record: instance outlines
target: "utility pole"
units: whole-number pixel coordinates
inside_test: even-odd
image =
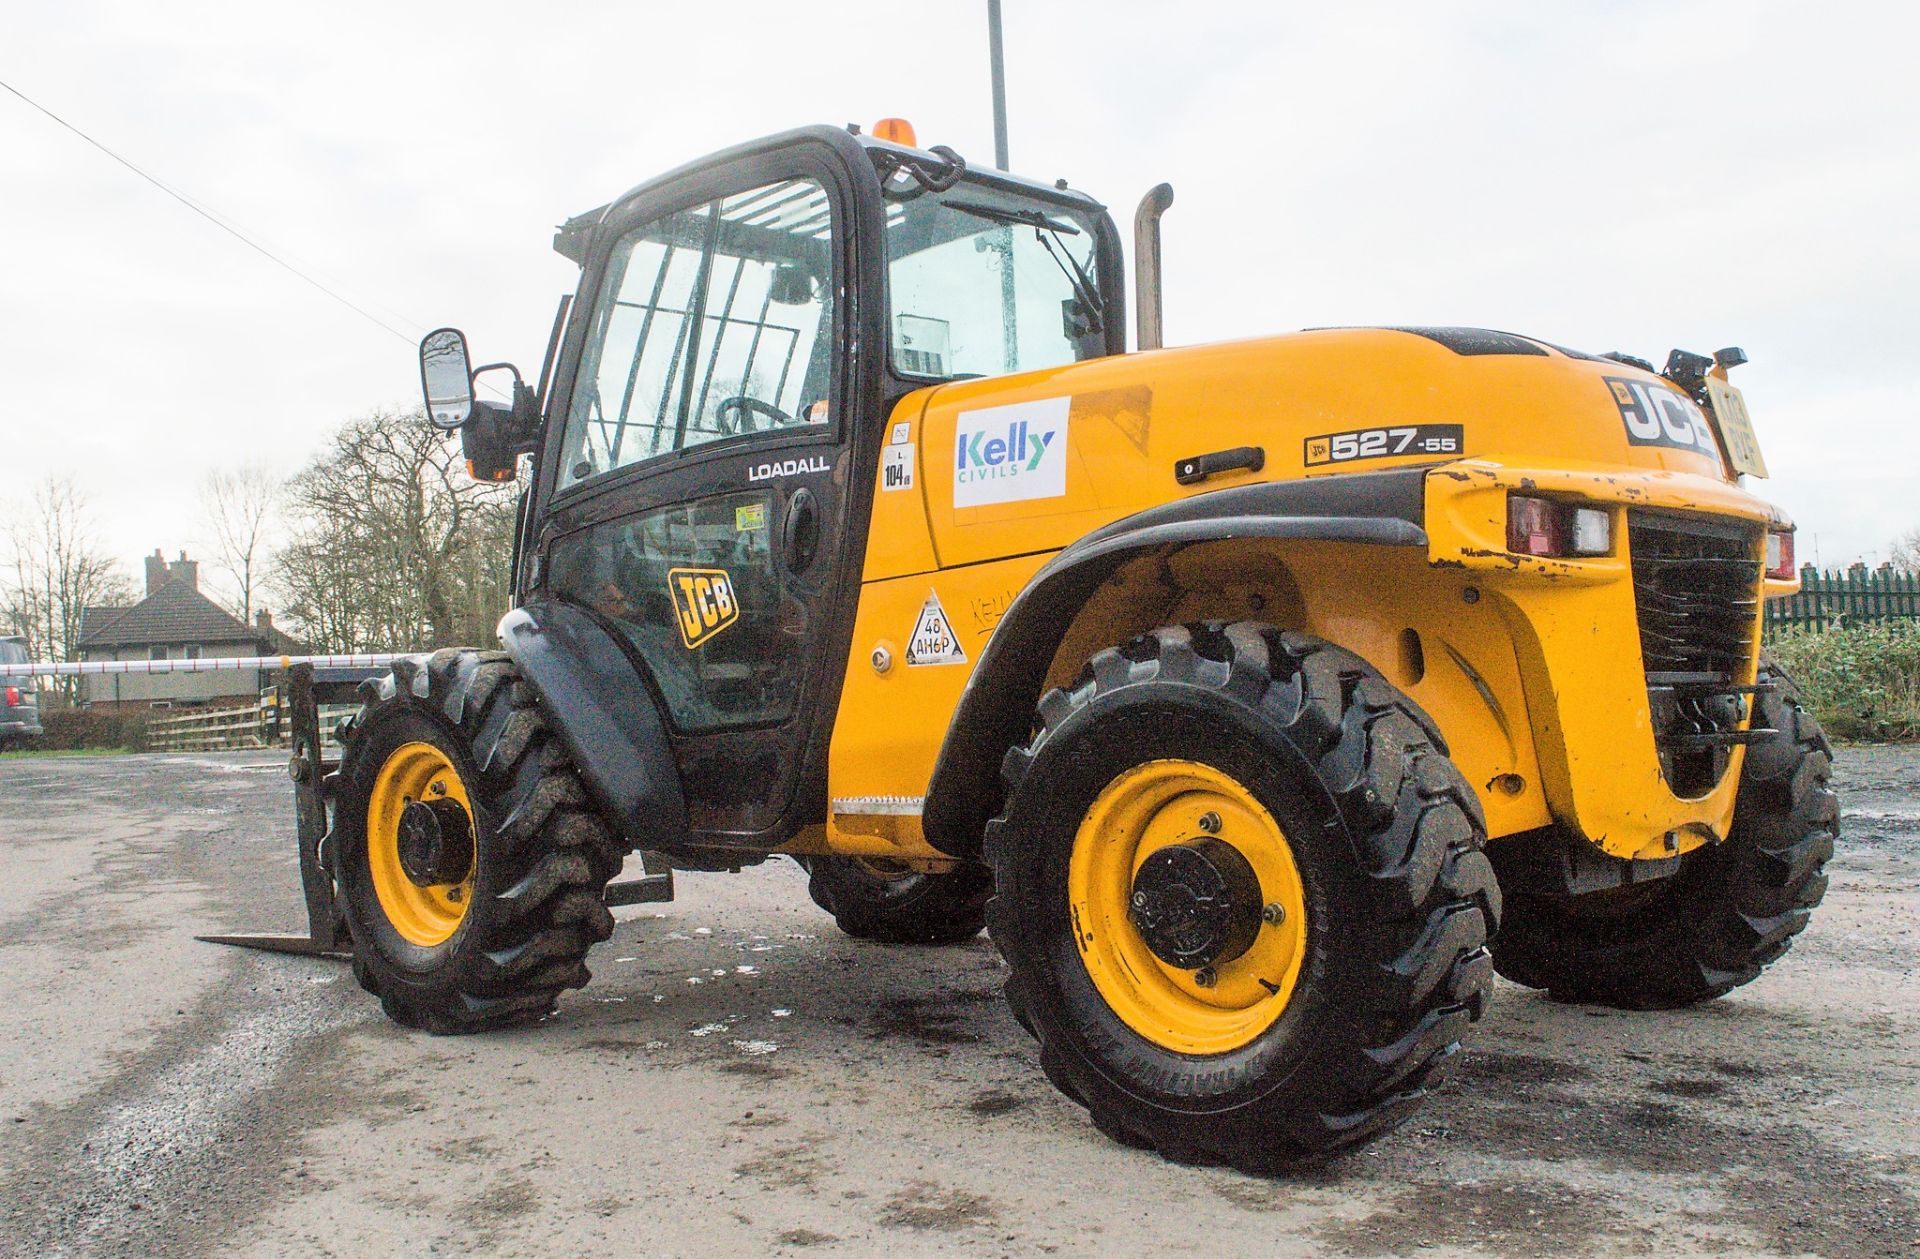
[[[987,0],[996,168],[1009,171],[1005,93],[1005,81],[1000,0]],[[999,230],[995,247],[998,254],[1003,312],[1003,355],[1006,372],[1018,372],[1018,337],[1015,317],[1016,303],[1012,227],[1009,223]]]
[[[1008,153],[1004,65],[1000,0],[987,0],[990,46],[990,55],[995,145],[995,162],[998,169],[1005,171],[1010,169]]]

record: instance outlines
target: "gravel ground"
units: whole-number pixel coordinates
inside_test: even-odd
[[[442,1040],[389,1025],[338,963],[200,945],[195,931],[299,928],[290,800],[280,761],[261,754],[0,760],[0,1247],[6,1255],[671,1255],[768,1253],[1286,1255],[1914,1255],[1920,1252],[1920,981],[1920,749],[1851,748],[1838,758],[1847,818],[1826,904],[1790,955],[1749,988],[1692,1011],[1639,1015],[1555,1004],[1506,983],[1445,1091],[1395,1136],[1310,1175],[1275,1181],[1176,1166],[1108,1142],[1041,1078],[1032,1048],[999,1001],[1000,965],[985,941],[946,950],[890,949],[844,939],[806,899],[800,872],[781,861],[735,876],[682,876],[677,903],[624,910],[618,932],[590,959],[597,978],[537,1029]]]

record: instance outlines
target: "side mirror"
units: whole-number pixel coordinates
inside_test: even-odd
[[[427,334],[420,343],[421,376],[428,418],[435,427],[449,431],[461,428],[471,418],[473,406],[472,372],[467,344],[463,332],[454,328],[441,328]]]

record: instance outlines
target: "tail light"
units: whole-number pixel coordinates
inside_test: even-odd
[[[9,706],[18,706],[21,702],[19,688],[11,685],[6,687],[6,699]]]
[[[1791,580],[1795,575],[1796,569],[1793,531],[1771,531],[1767,534],[1766,551],[1766,577],[1773,579]]]
[[[1516,554],[1549,557],[1605,555],[1611,553],[1611,514],[1607,509],[1581,506],[1537,497],[1510,495],[1508,499],[1508,550]]]

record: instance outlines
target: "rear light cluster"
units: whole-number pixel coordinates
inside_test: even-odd
[[[1609,509],[1583,506],[1530,496],[1510,495],[1508,499],[1507,543],[1509,551],[1517,554],[1543,557],[1598,556],[1612,552],[1612,516]]]
[[[6,687],[6,701],[9,706],[18,706],[21,702],[19,688],[11,685]]]
[[[1773,579],[1792,580],[1796,571],[1795,560],[1794,535],[1791,530],[1771,531],[1767,534],[1766,551],[1766,577]]]

